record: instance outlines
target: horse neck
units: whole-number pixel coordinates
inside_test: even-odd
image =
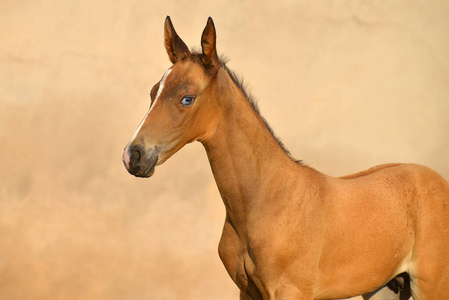
[[[217,126],[215,134],[208,139],[203,141],[215,179],[226,208],[228,216],[236,222],[244,220],[256,201],[262,201],[266,200],[263,196],[264,191],[271,189],[270,185],[271,179],[281,176],[281,171],[295,162],[287,155],[243,93],[232,81],[227,72],[221,69],[217,76],[216,98],[219,109]]]

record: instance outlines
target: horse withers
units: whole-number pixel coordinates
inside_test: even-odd
[[[338,178],[330,177],[293,159],[272,132],[235,75],[217,55],[216,44],[216,33],[213,21],[209,18],[201,38],[201,53],[191,52],[176,32],[168,16],[165,22],[165,46],[172,65],[151,90],[151,105],[145,117],[125,148],[123,160],[128,172],[139,177],[151,177],[155,168],[188,143],[198,141],[204,145],[217,185],[226,208],[226,218],[219,246],[219,255],[229,274],[240,290],[240,299],[336,299],[362,295],[366,299],[407,299],[411,293],[415,300],[432,300],[449,299],[449,183],[434,171],[426,167],[412,164],[385,164],[356,174]]]

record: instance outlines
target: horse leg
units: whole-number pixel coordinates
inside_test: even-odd
[[[263,295],[258,291],[256,292],[253,290],[240,291],[240,300],[313,300],[313,291],[305,292],[300,290],[295,286],[283,286],[283,287],[270,292],[268,292]]]
[[[411,290],[411,283],[410,276],[406,273],[404,273],[405,277],[404,278],[404,287],[403,289],[400,293],[400,300],[408,300],[410,299],[412,295]]]
[[[417,272],[416,277],[412,275],[411,281],[411,285],[412,295],[414,300],[424,300],[445,299],[449,299],[449,280],[448,259],[446,262],[441,265],[440,264],[437,268],[437,264],[426,264],[426,262],[423,262],[421,268],[422,272]]]
[[[306,295],[302,293],[296,289],[281,289],[283,290],[279,290],[272,294],[266,295],[265,297],[254,295],[252,295],[246,292],[242,291],[240,293],[240,300],[295,300],[313,300],[313,296],[311,295]]]
[[[408,274],[404,273],[397,276],[390,281],[384,286],[377,290],[363,295],[362,296],[364,300],[408,300],[411,296],[410,282],[410,278]]]
[[[239,300],[253,300],[253,298],[249,296],[246,292],[242,291],[240,291],[240,295]]]
[[[447,223],[443,231],[436,225],[432,228],[434,236],[428,235],[417,242],[416,253],[411,265],[410,270],[412,296],[414,300],[424,300],[449,299],[449,214],[448,212]]]
[[[416,241],[414,246],[412,260],[409,267],[412,295],[414,300],[424,300],[449,299],[449,195],[449,184],[445,183],[443,187],[439,186],[435,187],[428,183],[429,186],[433,188],[432,193],[425,194],[426,198],[420,200],[420,209],[421,217],[419,227],[416,236]]]

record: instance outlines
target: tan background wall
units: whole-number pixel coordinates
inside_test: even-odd
[[[178,32],[189,46],[199,46],[201,32],[209,15],[213,17],[218,31],[218,50],[231,58],[230,67],[244,76],[264,115],[295,157],[328,174],[343,175],[386,162],[412,162],[428,165],[449,179],[449,3],[445,1],[272,1],[124,1],[57,1],[40,0],[36,1],[0,1],[0,300],[57,299],[236,299],[238,293],[220,262],[216,250],[224,218],[224,211],[202,146],[198,143],[187,146],[157,170],[153,178],[146,180],[134,178],[125,171],[121,161],[122,150],[149,107],[148,91],[170,65],[163,44],[163,20],[170,14]]]

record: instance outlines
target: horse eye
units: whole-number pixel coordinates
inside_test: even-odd
[[[191,106],[194,102],[195,98],[192,96],[185,96],[185,98],[184,96],[180,102],[180,104],[186,107]]]

